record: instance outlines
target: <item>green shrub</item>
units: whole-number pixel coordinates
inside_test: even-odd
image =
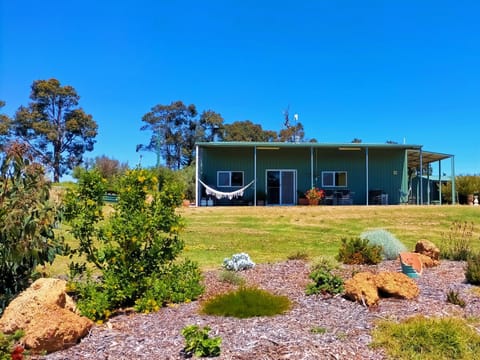
[[[476,254],[471,254],[468,259],[467,262],[465,270],[465,275],[467,282],[473,285],[480,285],[480,253],[474,253]]]
[[[460,297],[458,292],[453,290],[449,290],[451,291],[447,292],[447,302],[453,304],[453,305],[457,305],[461,307],[465,307],[466,305],[465,301]]]
[[[389,321],[381,321],[373,332],[373,341],[370,345],[375,348],[384,348],[389,358],[410,360],[411,359],[435,359],[440,360],[463,359],[476,359],[480,350],[480,336],[472,325],[459,318],[427,318],[419,316],[408,319],[400,323],[396,323]]]
[[[151,172],[139,169],[128,171],[120,178],[118,194],[119,198],[111,217],[103,221],[101,209],[104,182],[96,171],[85,172],[80,179],[78,189],[67,194],[66,218],[70,221],[72,232],[80,244],[75,253],[82,255],[102,273],[98,283],[78,286],[78,300],[82,305],[78,308],[94,320],[101,319],[116,308],[133,306],[140,311],[152,311],[170,302],[181,302],[196,299],[203,291],[200,271],[196,264],[190,261],[179,262],[175,260],[183,249],[184,244],[179,235],[183,225],[180,217],[175,210],[182,200],[182,191],[175,183],[163,182],[162,188],[158,191],[158,182]],[[71,268],[80,272],[86,268],[85,264],[74,264]]]
[[[43,168],[32,160],[25,145],[13,144],[0,155],[0,315],[12,298],[30,285],[37,266],[52,263],[56,256],[64,252],[63,238],[55,235],[54,231],[59,213],[54,204],[50,199],[50,185],[45,178]]]
[[[439,244],[441,258],[457,261],[466,261],[471,253],[472,251],[472,246],[474,230],[474,226],[473,222],[468,222],[454,221],[447,232],[442,233],[441,240]]]
[[[337,269],[341,266],[340,265],[334,257],[330,256],[317,256],[312,262],[311,267],[310,265],[311,271],[319,270],[323,270],[329,272],[333,270]]]
[[[4,334],[0,331],[0,360],[23,359],[22,354],[24,350],[22,346],[18,344],[14,344],[17,342],[24,336],[24,332],[21,330],[17,330],[14,334],[8,335]]]
[[[296,252],[289,254],[287,257],[288,260],[308,260],[309,256],[307,252],[305,251],[296,251]]]
[[[329,294],[333,295],[342,293],[344,290],[344,283],[342,278],[338,276],[334,275],[330,272],[323,269],[316,269],[310,273],[309,277],[313,280],[313,283],[308,284],[306,290],[306,295],[321,294]]]
[[[382,254],[382,248],[377,245],[370,245],[368,240],[357,237],[358,238],[352,238],[348,240],[345,238],[342,239],[342,243],[337,256],[337,260],[345,264],[364,264],[371,265],[380,263],[382,259],[381,252]]]
[[[210,357],[219,356],[221,351],[220,346],[222,342],[221,337],[209,338],[208,334],[211,329],[207,326],[201,329],[196,325],[188,325],[182,329],[181,333],[185,340],[185,346],[183,350],[186,356],[190,356],[194,355],[198,357]]]
[[[315,334],[323,334],[327,332],[327,329],[323,327],[317,326],[315,326],[310,329],[310,333]]]
[[[231,316],[239,318],[246,318],[258,316],[271,316],[283,313],[289,309],[291,304],[289,299],[285,296],[274,295],[264,290],[253,288],[247,288],[243,287],[235,291],[219,295],[207,301],[202,307],[202,312],[210,315],[227,316]]]
[[[377,245],[382,247],[382,252],[383,258],[389,260],[394,260],[398,258],[399,253],[407,251],[406,246],[391,233],[385,230],[380,229],[363,232],[360,236],[360,238],[368,240],[370,245]]]
[[[219,281],[234,285],[244,285],[245,281],[245,279],[241,276],[238,273],[226,270],[224,270],[219,273]]]

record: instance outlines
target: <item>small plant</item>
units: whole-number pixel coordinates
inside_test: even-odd
[[[475,328],[478,324],[470,323],[463,319],[451,317],[435,318],[427,318],[420,316],[416,316],[408,319],[400,323],[393,322],[388,320],[379,322],[373,333],[373,341],[370,345],[374,348],[382,348],[386,351],[388,358],[401,359],[433,359],[440,360],[463,359],[473,359],[477,358],[480,351],[480,336]]]
[[[245,279],[241,276],[235,272],[224,270],[219,273],[219,280],[226,283],[239,286],[240,285],[244,285],[245,281]]]
[[[305,198],[307,198],[309,200],[321,200],[324,196],[324,190],[317,188],[316,189],[315,187],[310,189],[305,192]]]
[[[464,306],[465,308],[466,304],[464,300],[460,297],[458,292],[453,290],[450,290],[447,294],[447,302],[453,304],[453,305],[457,305],[463,308]]]
[[[312,271],[320,269],[327,271],[331,271],[339,268],[341,266],[340,265],[333,256],[319,256],[314,259],[312,263],[311,268]]]
[[[480,253],[474,253],[476,254],[472,254],[468,257],[466,266],[465,271],[465,275],[467,282],[473,285],[480,285]]]
[[[310,333],[317,334],[322,334],[326,333],[327,329],[323,327],[317,326],[315,326],[310,329]]]
[[[248,254],[244,253],[238,253],[240,254],[235,254],[230,258],[225,258],[223,262],[223,267],[227,270],[236,271],[240,271],[252,268],[256,265],[255,264],[250,258]]]
[[[382,229],[373,230],[364,232],[360,235],[360,239],[367,239],[370,245],[377,245],[382,247],[382,254],[384,259],[391,260],[395,260],[398,256],[400,252],[408,251],[407,250],[406,246],[391,233]]]
[[[283,313],[289,309],[291,304],[289,299],[285,296],[274,295],[264,290],[253,288],[246,288],[242,287],[236,291],[220,295],[210,300],[203,304],[202,311],[204,314],[223,316],[231,316],[239,318],[246,318],[258,316],[271,316]]]
[[[307,252],[305,251],[297,251],[287,256],[287,259],[290,260],[308,260],[309,256]]]
[[[382,254],[382,247],[377,245],[370,245],[368,240],[358,237],[356,238],[351,238],[349,241],[345,238],[342,239],[342,243],[337,256],[337,260],[346,264],[363,264],[372,265],[380,263],[382,259],[381,252]]]
[[[474,229],[474,225],[473,222],[468,222],[454,221],[450,227],[449,231],[442,233],[442,237],[439,245],[442,258],[457,261],[466,261],[471,253],[472,251],[472,245]]]
[[[315,270],[311,272],[309,276],[313,281],[313,283],[308,284],[306,290],[306,295],[321,294],[328,294],[335,295],[344,292],[344,283],[342,278],[338,276],[334,275],[330,272],[320,268]]]
[[[208,334],[211,329],[207,326],[202,328],[196,325],[189,325],[184,327],[181,331],[182,336],[184,336],[185,340],[185,344],[184,351],[187,356],[191,356],[194,355],[198,357],[210,357],[219,356],[221,351],[220,346],[222,342],[221,337],[210,338]]]
[[[14,334],[8,335],[4,334],[0,331],[0,360],[23,360],[23,355],[24,349],[22,345],[16,344],[24,335],[24,332],[21,330],[17,330]]]

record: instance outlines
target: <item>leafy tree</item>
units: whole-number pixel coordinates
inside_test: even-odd
[[[137,145],[137,150],[150,151],[155,152],[157,156],[157,167],[160,166],[162,157],[167,167],[171,169],[180,169],[182,166],[191,164],[194,158],[194,146],[196,134],[196,127],[197,123],[195,119],[197,112],[195,105],[186,105],[181,101],[177,101],[167,105],[156,105],[148,113],[143,116],[142,121],[146,124],[141,127],[141,130],[151,131],[152,135],[149,144],[145,145]]]
[[[7,148],[5,153],[0,159],[0,300],[0,314],[12,298],[28,286],[37,266],[52,263],[56,255],[63,253],[63,240],[54,234],[54,229],[58,214],[54,205],[49,199],[50,187],[44,176],[43,168],[40,164],[35,163],[25,144],[14,143]]]
[[[203,111],[200,116],[199,123],[199,133],[198,135],[200,140],[203,141],[210,142],[215,140],[215,136],[220,136],[221,138],[224,128],[224,123],[223,125],[224,120],[221,115],[211,110]]]
[[[61,176],[81,163],[83,154],[87,151],[92,151],[97,133],[97,125],[92,116],[85,113],[78,105],[80,97],[72,86],[61,86],[59,81],[55,79],[48,80],[38,80],[33,82],[30,97],[32,101],[27,107],[21,106],[16,113],[12,124],[15,135],[30,145],[36,156],[46,167],[52,169],[54,181],[58,182]]]
[[[264,131],[260,124],[253,124],[251,121],[247,120],[245,121],[237,121],[231,124],[227,124],[224,126],[222,138],[226,141],[240,141],[261,142],[276,141],[277,137],[276,132],[272,131]]]
[[[281,130],[279,134],[279,140],[282,142],[302,142],[304,139],[305,134],[304,131],[303,125],[299,122],[294,125],[292,125],[287,128]]]
[[[0,114],[0,149],[2,148],[4,143],[6,143],[10,130],[11,123],[11,119],[6,115],[2,114]],[[0,100],[0,109],[4,107],[5,106],[5,102]]]

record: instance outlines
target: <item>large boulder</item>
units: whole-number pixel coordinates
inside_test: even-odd
[[[435,260],[426,255],[419,253],[417,254],[420,261],[421,261],[424,268],[429,268],[437,266],[441,263],[440,262],[439,260]]]
[[[375,274],[368,272],[359,272],[349,279],[344,283],[345,292],[345,296],[350,299],[358,302],[367,306],[371,306],[376,304],[379,300],[379,296],[377,288],[375,281]]]
[[[356,274],[344,284],[346,297],[367,306],[372,306],[377,304],[382,297],[393,297],[407,299],[413,299],[419,295],[419,289],[414,280],[402,273],[392,272],[381,272],[377,274],[369,272],[362,272]]]
[[[440,257],[440,251],[438,247],[435,244],[428,240],[421,240],[416,243],[415,250],[415,252],[421,254],[425,255],[429,257],[433,260],[438,261]]]
[[[375,282],[379,293],[385,296],[398,298],[409,299],[413,299],[419,295],[419,289],[416,283],[413,279],[402,273],[396,272],[390,272],[381,272],[375,276]]]
[[[66,281],[57,279],[41,278],[36,281],[9,304],[0,320],[0,331],[11,334],[20,328],[25,332],[25,336],[22,340],[27,348],[35,352],[51,352],[63,349],[75,344],[88,333],[93,324],[91,320],[76,314],[73,300],[65,293]]]

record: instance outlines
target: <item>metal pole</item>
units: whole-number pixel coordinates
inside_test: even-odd
[[[196,145],[196,155],[195,174],[195,206],[199,206],[199,162],[199,147],[200,146]]]
[[[256,197],[257,189],[257,163],[256,165],[257,159],[257,148],[258,147],[254,146],[254,181],[255,179],[254,186],[254,205],[256,208],[257,204],[257,195]]]
[[[313,151],[313,145],[310,149],[310,154],[311,160],[310,158],[311,166],[311,187],[309,188],[313,188],[314,186],[314,168]]]
[[[439,164],[438,168],[439,172],[439,204],[442,205],[442,179],[441,164],[441,160],[439,160]]]
[[[422,148],[420,148],[420,205],[423,205],[423,155]]]
[[[365,165],[366,169],[366,204],[368,207],[369,203],[369,154],[368,147],[366,147],[366,161]]]
[[[456,195],[455,176],[455,170],[454,161],[454,157],[452,154],[451,163],[451,172],[452,190],[452,205],[455,205],[456,203]]]

